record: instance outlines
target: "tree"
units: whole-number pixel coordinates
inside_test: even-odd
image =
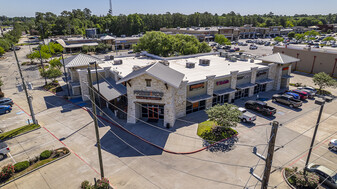
[[[5,52],[5,51],[1,46],[0,48],[0,56],[2,56]]]
[[[45,77],[51,80],[52,80],[53,83],[56,79],[58,77],[62,76],[62,71],[61,73],[60,69],[54,67],[50,67],[48,70],[44,70],[43,72],[43,68],[39,69],[41,77]]]
[[[106,51],[109,47],[107,44],[103,43],[99,43],[96,48],[96,51],[99,52]]]
[[[314,84],[319,86],[319,90],[320,94],[322,90],[323,89],[327,87],[335,87],[337,86],[337,82],[332,77],[327,74],[323,72],[319,72],[321,73],[318,73],[313,76],[313,80]]]
[[[238,109],[238,107],[232,104],[228,104],[226,103],[222,105],[216,105],[206,111],[211,122],[212,121],[213,121],[218,124],[217,125],[229,128],[230,127],[236,127],[237,123],[241,120],[239,120],[239,115],[240,117],[241,113]]]
[[[293,38],[295,37],[295,32],[289,32],[288,35],[288,37],[292,39]]]
[[[305,35],[303,34],[295,34],[295,39],[298,40],[304,40],[305,39]]]
[[[329,34],[332,32],[331,29],[328,29],[327,32]]]
[[[322,40],[324,41],[335,41],[337,40],[333,37],[327,37]]]
[[[55,58],[51,60],[50,59],[49,64],[52,65],[50,66],[55,68],[62,69],[60,68],[64,65],[61,63],[61,58]]]
[[[283,42],[284,40],[284,38],[280,37],[275,37],[274,40],[279,42]]]
[[[231,44],[230,40],[223,35],[219,34],[216,34],[215,37],[215,42],[216,42],[221,45],[231,45]]]
[[[35,59],[38,60],[39,60],[42,56],[42,60],[46,61],[47,60],[50,58],[51,58],[52,55],[46,52],[41,51],[41,57],[40,56],[40,52],[37,50],[27,55],[27,58],[31,59],[31,61]]]
[[[320,34],[318,33],[320,32],[318,32],[314,30],[310,30],[312,31],[308,31],[303,34],[309,37],[314,37]]]

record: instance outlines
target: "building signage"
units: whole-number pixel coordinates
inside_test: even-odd
[[[245,79],[249,77],[251,75],[244,75],[240,76],[237,76],[237,80]]]
[[[135,93],[133,94],[135,94],[137,99],[141,99],[154,100],[161,100],[164,94],[161,92],[144,91],[137,90],[133,92]]]
[[[289,68],[290,67],[285,67],[281,70],[288,70]]]
[[[199,84],[190,85],[189,88],[190,91],[196,90],[202,88],[204,88],[204,83],[197,83]]]
[[[218,81],[217,80],[216,85],[223,85],[229,83],[229,80],[223,80],[222,81]]]
[[[263,75],[267,74],[267,71],[260,71],[257,73],[257,77],[259,77]]]

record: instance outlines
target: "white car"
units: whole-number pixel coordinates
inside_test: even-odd
[[[328,147],[328,148],[332,150],[337,152],[337,139],[333,139],[329,142]]]
[[[2,160],[5,156],[6,155],[10,152],[10,150],[8,146],[5,142],[0,142],[0,160]]]
[[[237,109],[243,113],[239,116],[239,119],[243,122],[251,122],[251,123],[255,121],[256,119],[256,115],[253,114],[247,111],[245,108],[240,107]]]
[[[324,166],[312,163],[305,168],[310,172],[312,172],[316,174],[320,177],[320,182],[322,182],[326,185],[330,187],[329,188],[333,189],[337,189],[337,175],[335,172]]]
[[[307,86],[309,87],[298,87],[299,91],[300,90],[310,91],[310,93],[313,93],[311,94],[316,95],[317,91],[315,88],[311,87]]]

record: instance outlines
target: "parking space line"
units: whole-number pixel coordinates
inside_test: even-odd
[[[324,159],[324,160],[333,164],[337,164],[336,163],[331,161],[331,160],[328,159],[313,152],[312,153],[312,154],[320,158],[317,159]]]
[[[16,164],[16,162],[14,158],[12,156],[10,152],[8,153],[12,160],[13,160],[14,164]]]

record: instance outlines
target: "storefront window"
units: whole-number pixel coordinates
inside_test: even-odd
[[[201,110],[205,109],[206,105],[206,101],[204,100],[203,100],[199,102],[199,110]]]

